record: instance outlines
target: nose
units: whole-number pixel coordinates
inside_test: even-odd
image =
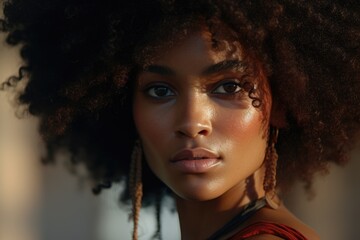
[[[177,109],[178,109],[177,117],[178,121],[175,129],[176,135],[182,137],[195,138],[201,136],[207,136],[211,134],[212,130],[212,126],[213,110],[210,103],[206,96],[199,96],[202,94],[197,94],[199,95],[190,96],[183,100],[179,101]]]

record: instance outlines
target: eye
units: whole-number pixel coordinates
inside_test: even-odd
[[[242,89],[237,81],[233,80],[235,81],[228,81],[216,87],[213,93],[220,94],[234,94],[242,90]]]
[[[163,98],[171,96],[174,96],[175,94],[169,87],[161,85],[157,85],[159,86],[152,86],[148,88],[147,89],[146,91],[149,96],[156,98]]]

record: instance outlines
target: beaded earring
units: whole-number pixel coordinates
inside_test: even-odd
[[[265,198],[267,203],[271,208],[276,209],[280,206],[280,201],[276,193],[276,172],[278,157],[275,146],[277,141],[279,131],[278,128],[270,127],[270,129],[267,150],[266,148],[265,165],[266,168],[265,173],[264,182],[263,184],[265,192]]]
[[[131,158],[130,170],[129,181],[129,186],[132,202],[132,216],[134,225],[133,230],[133,235],[132,240],[138,240],[138,228],[139,218],[142,201],[143,192],[142,179],[142,149],[140,141],[136,139],[134,146]]]

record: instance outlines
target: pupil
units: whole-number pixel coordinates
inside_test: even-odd
[[[167,88],[163,87],[159,87],[154,89],[156,95],[159,96],[165,96],[167,93]]]
[[[225,91],[229,93],[235,92],[237,88],[237,85],[236,84],[228,83],[230,84],[226,84],[223,86]]]

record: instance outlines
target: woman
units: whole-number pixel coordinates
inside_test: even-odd
[[[318,239],[317,235],[288,211],[278,196],[296,180],[303,180],[310,189],[314,173],[327,170],[328,162],[345,163],[350,150],[358,140],[360,125],[359,77],[360,11],[355,1],[228,1],[70,1],[5,1],[3,30],[9,33],[7,42],[13,45],[22,44],[21,55],[24,61],[18,77],[12,77],[3,87],[11,86],[26,77],[29,81],[25,90],[19,97],[20,103],[27,104],[30,113],[41,118],[41,132],[48,146],[48,161],[52,161],[57,150],[63,148],[73,152],[73,163],[86,163],[96,194],[114,182],[125,181],[129,183],[121,201],[132,199],[134,226],[133,239],[137,239],[137,227],[141,205],[155,204],[158,210],[164,195],[174,196],[179,216],[182,239]]]

